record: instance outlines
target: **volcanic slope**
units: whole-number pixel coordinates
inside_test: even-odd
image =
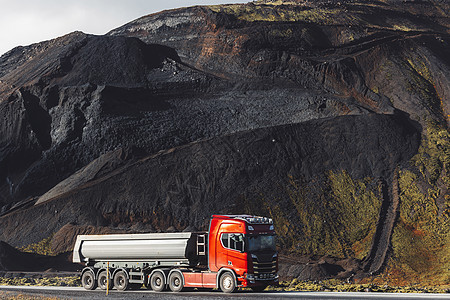
[[[293,207],[286,188],[290,186],[290,178],[301,178],[307,182],[324,180],[325,171],[346,169],[355,178],[373,177],[378,178],[388,177],[395,166],[409,160],[417,150],[420,135],[407,117],[400,115],[381,115],[372,114],[363,116],[346,116],[336,119],[315,120],[302,123],[254,130],[197,142],[148,156],[126,159],[110,172],[89,177],[92,169],[102,168],[106,162],[116,163],[118,155],[103,156],[61,183],[66,185],[80,177],[90,179],[62,193],[58,193],[29,209],[10,213],[0,219],[0,226],[5,229],[1,239],[17,243],[19,226],[22,243],[46,238],[50,232],[56,232],[66,224],[94,225],[99,227],[110,226],[122,229],[138,223],[141,230],[166,230],[173,225],[179,231],[188,226],[207,230],[209,216],[217,211],[232,214],[256,209],[260,213],[271,214],[271,207],[283,210],[281,218]],[[373,219],[362,234],[372,235],[369,226],[375,226],[379,211],[372,209],[360,221]],[[325,203],[312,197],[308,205],[313,209],[322,209]],[[298,218],[301,210],[292,212],[287,216],[297,221],[291,225],[302,228]],[[341,242],[343,248],[358,241],[354,237],[349,236]],[[372,186],[368,190],[377,190],[377,181],[367,179]],[[374,196],[371,205],[380,206],[382,200]],[[317,253],[326,251],[331,245],[323,244]],[[29,222],[30,219],[44,218],[47,222]],[[339,226],[356,226],[345,221]],[[345,212],[339,212],[337,216],[345,219]],[[358,202],[362,207],[368,203]],[[26,223],[28,227],[17,225]],[[301,235],[300,229],[294,233]],[[343,255],[337,250],[336,255]]]
[[[76,32],[57,39],[23,48],[17,48],[2,56],[0,64],[2,70],[0,111],[4,117],[1,122],[1,199],[4,213],[15,203],[41,194],[101,154],[122,147],[134,146],[150,153],[184,144],[203,138],[256,128],[296,122],[338,114],[337,109],[317,110],[323,99],[336,99],[334,95],[322,92],[299,90],[294,86],[267,91],[257,84],[255,89],[202,72],[183,63],[174,49],[156,44],[147,45],[135,38],[91,36]]]
[[[374,273],[381,271],[412,281],[433,278],[440,282],[446,282],[445,267],[450,266],[448,177],[450,138],[448,134],[450,79],[448,4],[435,1],[411,1],[406,4],[394,1],[288,1],[256,1],[249,4],[183,8],[146,16],[113,30],[107,36],[94,36],[76,32],[53,40],[11,50],[0,58],[0,171],[1,239],[15,246],[22,246],[49,237],[63,227],[67,241],[55,240],[61,249],[69,249],[73,240],[66,231],[80,232],[84,228],[132,230],[205,229],[206,220],[211,213],[255,213],[269,215],[275,219],[282,251],[302,256],[315,255],[359,260],[361,269]]]

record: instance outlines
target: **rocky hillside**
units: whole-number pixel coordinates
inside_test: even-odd
[[[374,280],[396,280],[447,283],[450,263],[450,200],[449,191],[450,135],[448,130],[450,110],[449,4],[431,1],[256,1],[249,4],[183,8],[145,16],[99,37],[76,32],[53,40],[14,49],[0,57],[0,239],[19,248],[51,237],[55,254],[71,249],[74,235],[85,232],[127,232],[206,229],[208,217],[214,213],[251,213],[273,216],[277,227],[280,251],[303,262],[325,256],[328,265],[351,258],[351,269],[339,262],[339,272],[322,272],[319,277],[381,274]],[[299,277],[304,267],[284,271],[292,277]]]

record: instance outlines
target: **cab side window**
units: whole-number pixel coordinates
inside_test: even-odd
[[[229,235],[228,233],[224,233],[223,235],[222,233],[222,243],[225,248],[229,248],[228,237],[229,239],[228,235]]]
[[[244,251],[244,234],[240,233],[224,233],[221,238],[223,246],[226,248],[239,251]]]

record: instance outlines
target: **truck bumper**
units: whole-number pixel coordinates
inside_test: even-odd
[[[253,287],[264,286],[273,285],[277,286],[279,283],[278,275],[277,274],[274,278],[266,279],[250,279],[242,277],[238,278],[238,286],[241,287]]]

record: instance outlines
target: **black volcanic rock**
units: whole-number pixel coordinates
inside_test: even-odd
[[[388,4],[378,2],[362,3],[351,1],[335,1],[289,2],[285,5],[263,1],[258,4],[254,3],[205,7],[194,7],[145,16],[111,31],[109,35],[137,37],[148,43],[160,43],[176,49],[181,59],[199,69],[231,78],[260,78],[269,79],[267,86],[280,86],[281,82],[289,82],[309,90],[333,92],[351,101],[356,101],[359,107],[380,113],[392,113],[392,105],[407,112],[419,122],[425,116],[447,122],[450,108],[446,100],[441,106],[439,99],[449,99],[449,60],[446,54],[450,41],[449,15],[442,12],[450,10],[448,3],[428,1],[411,1],[407,3],[392,1]],[[346,111],[349,101],[339,101],[341,113]],[[417,85],[428,90],[426,94],[412,87]],[[433,73],[432,78],[427,77],[425,73]]]
[[[69,255],[68,253],[55,256],[47,256],[24,252],[18,250],[3,241],[0,241],[0,271],[17,271],[28,272],[26,271],[42,272],[48,269],[70,271],[75,271],[79,269],[81,265],[74,264],[69,261]]]
[[[291,86],[275,88],[267,90],[258,83],[231,82],[192,68],[180,62],[175,50],[166,46],[147,45],[135,38],[90,36],[79,33],[74,33],[55,40],[14,50],[2,56],[0,65],[5,74],[2,79],[0,111],[5,117],[1,119],[0,158],[1,201],[3,205],[42,194],[62,180],[103,153],[122,147],[138,147],[150,153],[180,145],[203,138],[261,127],[297,122],[338,113],[340,100],[331,94],[311,92]],[[326,108],[317,108],[326,102],[330,104]],[[13,68],[11,63],[18,61],[17,65]],[[357,107],[349,105],[359,112]]]
[[[2,92],[11,93],[18,88],[38,83],[43,87],[56,85],[60,87],[71,86],[81,86],[85,84],[103,85],[107,84],[116,86],[135,87],[147,86],[148,82],[147,74],[149,70],[161,67],[164,61],[168,59],[179,62],[180,60],[175,50],[162,45],[148,45],[136,38],[93,36],[79,32],[75,32],[57,39],[25,47],[16,48],[2,56],[0,62],[0,67],[2,71]],[[59,103],[46,103],[46,108],[50,108]]]
[[[67,223],[101,226],[130,226],[137,222],[151,225],[155,230],[165,230],[171,226],[181,230],[187,226],[193,226],[206,230],[208,218],[216,212],[237,213],[242,210],[242,199],[261,205],[261,195],[270,196],[276,199],[284,196],[284,187],[288,182],[288,176],[310,180],[322,175],[327,170],[347,170],[354,178],[371,177],[389,177],[395,167],[409,160],[417,150],[420,135],[414,125],[404,116],[396,114],[391,116],[371,114],[362,116],[348,116],[248,131],[189,144],[140,159],[72,189],[70,193],[66,193],[21,212],[15,212],[0,218],[0,227],[5,230],[0,234],[1,239],[19,244],[46,237],[51,232],[55,232]],[[30,218],[40,218],[47,221],[30,223],[17,232],[14,225],[27,223]]]
[[[158,99],[152,99],[152,93],[143,91],[149,83],[147,76],[149,72],[155,68],[162,68],[167,61],[175,63],[179,60],[174,50],[167,47],[156,45],[147,45],[136,39],[124,38],[95,37],[79,33],[74,33],[64,37],[41,44],[29,46],[18,53],[20,49],[13,50],[2,56],[0,66],[5,75],[2,78],[0,110],[5,117],[2,121],[0,166],[2,166],[0,178],[8,184],[3,186],[3,203],[41,193],[75,170],[99,155],[103,151],[117,148],[117,143],[105,141],[94,146],[92,141],[100,142],[97,138],[102,135],[99,131],[108,130],[102,124],[101,112],[104,110],[113,115],[117,101],[124,101],[128,103],[125,113],[134,114],[141,110],[148,111],[166,109],[169,105]],[[56,175],[45,174],[50,167],[58,171]],[[105,97],[109,99],[106,108],[103,102]],[[17,57],[29,57],[26,61]],[[10,64],[11,60],[17,64]]]
[[[393,25],[387,23],[377,29],[342,28],[343,24],[325,26],[319,22],[287,22],[247,21],[244,15],[234,15],[225,8],[194,7],[146,16],[112,31],[109,36],[93,36],[76,32],[57,39],[12,50],[0,58],[0,113],[5,117],[0,120],[0,204],[5,212],[9,204],[43,194],[59,182],[100,155],[117,148],[136,146],[149,153],[185,144],[200,139],[262,127],[280,125],[345,114],[393,113],[393,106],[409,113],[415,121],[423,122],[425,116],[442,121],[448,113],[448,105],[438,99],[448,98],[448,60],[443,50],[448,42],[444,27],[435,23],[421,24],[421,32],[392,31]],[[427,58],[426,69],[432,70],[434,82],[420,76],[421,59],[408,52],[413,46]],[[252,7],[263,16],[283,10],[284,6],[254,6],[250,5],[237,6],[237,13],[243,7]],[[378,10],[388,11],[387,7],[371,6],[367,8],[368,14],[376,14]],[[349,15],[354,8],[350,2],[345,4]],[[400,75],[396,80],[390,80],[393,74]],[[413,19],[408,12],[402,17]],[[412,88],[418,82],[425,86]],[[431,91],[426,95],[420,91],[425,89]],[[294,7],[300,14],[303,8]]]
[[[6,243],[0,240],[0,270],[14,270],[12,269],[21,270],[27,270],[28,268],[27,263],[29,263],[31,259],[24,259],[20,252],[13,247]]]

